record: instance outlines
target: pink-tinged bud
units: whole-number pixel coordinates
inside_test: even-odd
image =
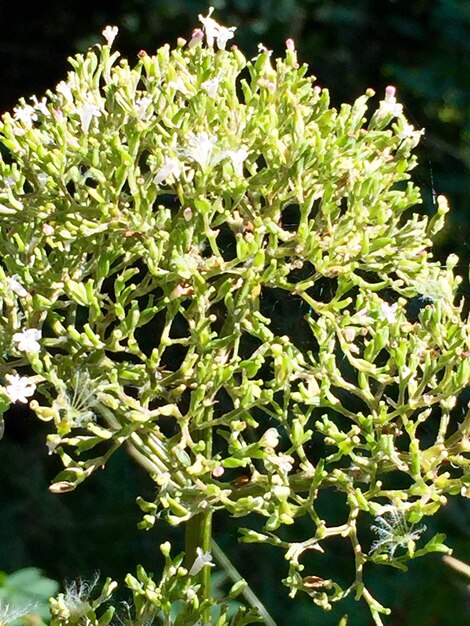
[[[202,29],[197,28],[193,30],[191,39],[188,45],[189,48],[192,48],[201,43],[204,36]]]
[[[137,55],[139,59],[140,58],[143,58],[147,56],[147,52],[143,49],[139,51]]]
[[[388,85],[385,90],[385,94],[386,98],[392,98],[394,97],[396,92],[396,88],[394,86]]]
[[[192,219],[193,215],[192,210],[190,207],[186,207],[183,212],[183,216],[186,221],[190,221]]]
[[[295,46],[294,41],[292,38],[288,38],[286,41],[286,47],[288,51],[294,52],[295,50]]]
[[[54,227],[49,224],[45,223],[47,224],[43,224],[42,229],[43,234],[47,235],[51,235],[54,234],[55,230]]]
[[[212,474],[214,478],[218,478],[222,476],[223,475],[225,470],[224,469],[222,466],[217,466],[214,470]]]

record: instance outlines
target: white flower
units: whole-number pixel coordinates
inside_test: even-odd
[[[142,97],[141,99],[136,102],[137,108],[137,115],[138,119],[142,120],[146,120],[152,115],[147,113],[147,110],[152,101],[152,99],[148,97]]]
[[[14,108],[14,120],[17,121],[22,122],[26,129],[32,128],[33,122],[37,120],[37,115],[33,107],[29,105],[25,105],[23,106],[19,106]]]
[[[386,320],[388,322],[393,324],[396,320],[396,312],[398,307],[397,303],[390,305],[386,302],[382,302],[380,306],[381,314],[381,318]]]
[[[215,77],[215,78],[208,80],[204,81],[201,85],[201,87],[210,97],[214,98],[218,95],[217,94],[218,89],[221,78],[219,77]]]
[[[18,279],[18,275],[14,275],[6,278],[7,286],[8,289],[17,295],[21,297],[25,297],[28,293],[21,283],[20,283]]]
[[[206,37],[207,45],[212,48],[214,44],[214,38],[217,42],[218,49],[225,49],[228,40],[234,37],[234,32],[237,28],[233,27],[228,28],[220,25],[210,17],[214,10],[214,8],[210,7],[208,15],[205,17],[199,14],[199,19],[203,25]]]
[[[73,102],[73,97],[71,89],[71,84],[64,81],[62,81],[57,84],[56,89],[57,93],[61,94],[65,99],[68,103],[72,104]]]
[[[277,469],[280,474],[286,476],[292,471],[294,460],[291,456],[283,454],[277,455],[279,456],[273,455],[269,456],[266,460],[268,465],[270,465]]]
[[[40,350],[40,345],[38,341],[42,335],[40,330],[36,329],[25,329],[19,333],[15,333],[13,336],[13,341],[18,344],[18,350],[23,352],[32,353],[38,353]]]
[[[118,27],[114,26],[109,26],[108,24],[102,32],[102,34],[106,40],[108,45],[110,46],[113,44],[114,40],[118,33]]]
[[[47,100],[44,96],[39,102],[35,95],[34,95],[30,97],[30,99],[33,103],[35,111],[40,111],[43,115],[48,116],[49,116],[49,111],[47,107]]]
[[[168,87],[175,90],[181,92],[186,97],[190,92],[187,86],[188,84],[192,87],[195,83],[195,78],[190,72],[185,72],[184,75],[180,74],[177,76],[175,80],[170,80],[168,83]]]
[[[12,403],[17,402],[26,403],[28,402],[28,398],[34,394],[36,386],[28,377],[22,377],[17,374],[14,375],[10,374],[6,374],[5,377],[7,379],[8,383],[5,388],[6,394]]]
[[[404,124],[404,125],[401,131],[397,135],[400,140],[403,140],[407,138],[413,137],[415,132],[414,130],[414,126],[409,124]]]
[[[224,155],[228,156],[232,161],[235,172],[238,176],[243,176],[243,164],[247,157],[249,153],[246,149],[242,147],[236,150],[229,150],[224,153]]]
[[[164,163],[158,171],[153,180],[156,185],[158,185],[167,180],[172,175],[176,180],[181,176],[181,166],[178,160],[167,157],[165,157]]]
[[[85,102],[81,107],[77,108],[77,112],[79,113],[81,124],[81,128],[84,133],[87,133],[89,129],[91,121],[93,117],[99,117],[101,114],[99,107],[89,102]]]
[[[192,160],[197,162],[203,168],[207,167],[211,160],[213,149],[217,141],[216,136],[210,136],[207,132],[203,131],[197,134],[192,132],[188,133],[188,149],[183,154]]]
[[[17,180],[17,179],[13,174],[3,179],[3,181],[7,187],[11,188],[16,184]]]
[[[189,575],[194,576],[198,574],[205,566],[212,567],[216,565],[211,561],[212,557],[209,552],[203,553],[202,548],[196,547],[197,556],[190,570],[189,571]]]
[[[43,172],[39,172],[37,176],[40,188],[44,188],[46,184],[49,177],[47,173]]]
[[[279,434],[276,428],[273,427],[268,429],[263,435],[260,441],[260,445],[263,447],[276,448],[279,444]]]

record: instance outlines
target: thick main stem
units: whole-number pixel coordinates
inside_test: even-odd
[[[194,516],[187,522],[185,530],[185,544],[186,566],[189,570],[197,557],[197,548],[201,548],[203,553],[210,552],[211,548],[212,532],[212,511],[204,511]],[[210,598],[210,567],[202,567],[200,574],[203,587],[203,599]]]
[[[201,512],[195,515],[187,522],[185,530],[185,562],[186,566],[189,570],[197,557],[197,549],[200,548],[203,554],[210,553],[212,541],[212,510],[201,508]],[[200,599],[207,602],[207,607],[204,611],[203,616],[203,624],[209,625],[211,620],[210,609],[211,587],[211,568],[208,566],[204,566],[199,574],[201,589]],[[195,440],[204,440],[206,456],[210,458],[212,451],[212,429],[206,429],[194,435]]]

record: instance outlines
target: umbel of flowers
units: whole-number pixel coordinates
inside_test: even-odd
[[[442,266],[430,254],[431,237],[442,227],[448,204],[439,196],[432,219],[410,211],[422,199],[409,174],[416,162],[412,152],[422,134],[408,123],[391,86],[372,114],[366,112],[372,91],[337,110],[330,107],[328,92],[313,83],[289,39],[284,58],[273,60],[265,47],[249,62],[235,46],[225,49],[235,30],[218,25],[208,13],[189,41],[179,40],[174,50],[165,44],[154,56],[142,51],[134,67],[111,50],[117,28],[105,28],[106,43],[70,60],[73,71],[42,99],[23,100],[2,118],[0,175],[1,409],[23,402],[51,426],[47,449],[60,455],[65,466],[50,488],[56,493],[73,490],[124,444],[156,483],[156,501],[139,501],[146,529],[161,516],[173,525],[188,525],[186,553],[172,560],[167,543],[161,546],[168,563],[159,584],[142,570],[127,579],[138,614],[170,615],[171,603],[180,599],[180,624],[227,624],[224,605],[210,615],[211,517],[218,510],[246,520],[242,541],[268,543],[283,550],[289,567],[284,581],[293,597],[301,590],[326,610],[351,592],[368,603],[377,625],[386,611],[366,588],[362,574],[368,563],[402,566],[410,558],[444,548],[442,535],[425,538],[423,519],[436,513],[449,497],[469,496],[470,416],[460,397],[470,375],[469,325],[458,298],[455,254]],[[302,561],[305,551],[314,551],[319,563],[333,536],[351,546],[356,572],[348,587],[318,576],[312,557],[307,568]],[[69,600],[64,594],[52,602],[56,623],[75,623],[85,611],[91,623],[108,623],[111,609],[100,616],[99,608],[115,587],[108,580],[98,600]],[[332,524],[317,503],[322,493],[336,494],[346,510],[341,524]],[[306,536],[292,543],[286,530],[302,518]],[[232,624],[257,621],[241,607]],[[263,531],[248,528],[255,515],[264,519]]]

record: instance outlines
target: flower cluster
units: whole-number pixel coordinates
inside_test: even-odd
[[[44,97],[23,101],[0,124],[0,266],[1,408],[16,402],[26,404],[51,427],[47,447],[62,458],[65,467],[50,489],[58,493],[72,490],[105,464],[117,448],[124,444],[155,482],[155,498],[140,501],[143,529],[163,520],[192,529],[221,510],[237,519],[258,516],[263,522],[240,531],[245,542],[267,543],[285,551],[289,594],[306,593],[325,610],[349,594],[365,600],[379,625],[381,608],[361,578],[369,563],[400,563],[433,551],[446,551],[439,534],[415,550],[424,528],[413,523],[436,513],[449,497],[467,496],[469,414],[462,396],[470,381],[470,325],[456,299],[460,281],[455,254],[443,265],[433,260],[429,242],[442,226],[449,206],[440,195],[432,218],[411,213],[422,197],[410,177],[416,161],[412,151],[423,133],[410,125],[391,85],[374,113],[367,112],[372,90],[349,105],[331,109],[327,90],[314,85],[298,62],[293,40],[287,40],[284,58],[274,60],[264,45],[250,62],[235,46],[226,49],[236,30],[216,23],[211,8],[189,40],[139,57],[134,68],[111,49],[118,29],[108,25],[102,33],[106,43],[72,59],[72,72]],[[207,601],[198,603],[198,587],[211,571],[210,540],[202,527],[195,533],[187,555],[172,559],[164,544],[165,571],[159,584],[142,569],[127,581],[143,612],[135,620],[141,624],[178,601],[184,605],[181,623],[208,623]],[[315,554],[330,549],[332,537],[350,544],[358,569],[349,585],[317,576]],[[97,623],[95,604],[76,587],[77,604],[91,626]],[[63,596],[53,610],[72,626],[73,593]],[[320,497],[337,498],[342,522],[317,505]],[[377,538],[369,553],[359,541],[373,516]],[[309,550],[308,566],[301,561]]]

